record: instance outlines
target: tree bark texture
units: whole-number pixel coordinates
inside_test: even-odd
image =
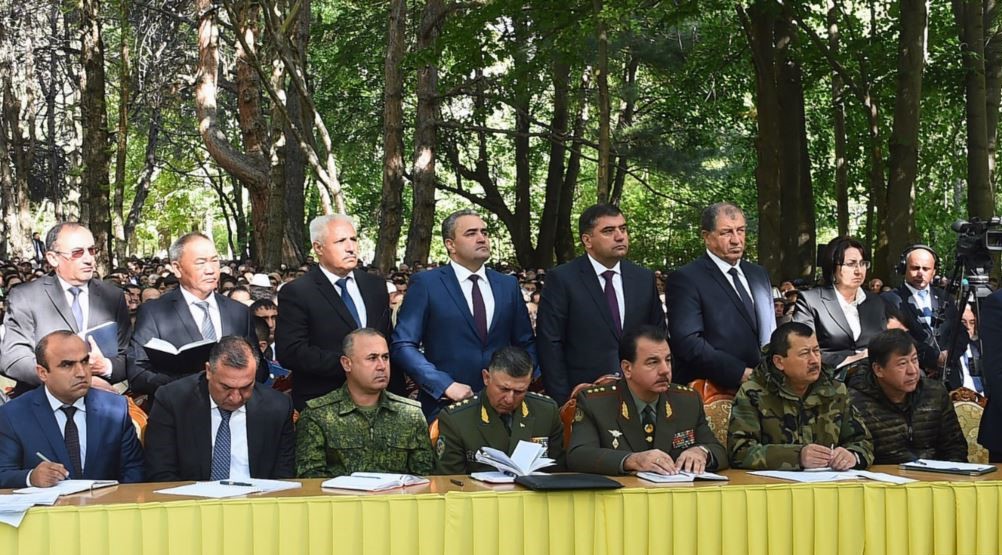
[[[81,17],[81,65],[83,70],[80,75],[81,99],[80,103],[83,138],[82,148],[83,166],[81,188],[85,195],[81,202],[87,202],[88,226],[100,251],[97,257],[96,267],[99,274],[106,275],[109,269],[109,253],[113,251],[109,200],[110,194],[109,171],[110,156],[105,94],[104,48],[99,17],[99,0],[81,0],[79,5]]]
[[[598,127],[597,202],[604,203],[609,201],[610,196],[611,124],[611,110],[609,88],[608,84],[609,58],[608,52],[609,46],[607,25],[603,18],[603,0],[594,0],[593,4],[596,17],[597,58],[594,69],[598,95],[597,99],[599,116]]]
[[[994,215],[994,196],[990,175],[988,129],[988,110],[986,81],[984,9],[982,1],[954,0],[952,4],[957,23],[964,69],[966,128],[967,132],[967,182],[968,190],[967,207],[968,217],[988,218]],[[999,107],[995,104],[996,113]]]

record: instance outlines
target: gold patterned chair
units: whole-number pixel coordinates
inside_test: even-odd
[[[963,433],[968,444],[968,461],[974,463],[987,463],[989,456],[988,451],[977,442],[978,432],[986,401],[985,397],[969,389],[961,387],[950,394]]]
[[[727,446],[727,436],[730,414],[733,403],[735,391],[719,388],[713,382],[703,379],[696,379],[688,385],[699,393],[703,401],[705,412],[709,427],[722,445]]]

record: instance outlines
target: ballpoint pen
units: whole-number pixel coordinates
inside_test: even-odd
[[[252,483],[236,481],[226,480],[222,480],[218,483],[221,485],[234,486],[238,486],[253,487]]]

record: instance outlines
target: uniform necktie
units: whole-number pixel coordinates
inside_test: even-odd
[[[205,301],[196,301],[194,304],[204,311],[204,315],[200,329],[203,339],[214,340],[217,338],[210,314],[209,302]]]
[[[473,314],[476,330],[483,344],[486,345],[488,338],[488,330],[485,303],[480,289],[478,283],[480,276],[472,273],[469,278],[472,283],[472,294]]]
[[[732,267],[728,272],[732,279],[733,284],[740,299],[747,310],[749,315],[754,319],[756,315],[753,303],[749,294],[745,287],[739,278],[739,273],[737,269]]]
[[[84,331],[84,326],[82,308],[80,303],[79,296],[83,291],[80,287],[73,286],[73,287],[68,288],[73,297],[71,306],[71,310],[77,325],[77,331]]]
[[[511,429],[513,418],[511,413],[501,414],[501,419],[506,429],[509,434],[511,433]]]
[[[229,478],[231,453],[231,437],[229,423],[231,412],[222,408],[218,408],[221,420],[216,433],[215,443],[213,447],[210,475],[210,480],[220,480]]]
[[[340,289],[341,297],[346,307],[356,323],[356,326],[361,327],[360,317],[356,306],[352,297],[347,290],[348,277],[337,279],[336,283]]]
[[[655,414],[652,405],[646,405],[642,411],[642,422],[645,436],[645,440],[648,444],[648,446],[652,446],[654,442]]]
[[[613,278],[616,272],[613,270],[606,270],[601,274],[605,281],[604,292],[607,302],[617,334],[622,335],[622,324],[617,295],[613,283]]]
[[[69,455],[72,468],[72,473],[71,478],[78,479],[82,477],[82,470],[80,448],[78,429],[74,420],[75,413],[78,409],[72,406],[62,406],[60,408],[66,416],[67,420],[64,429],[64,442]]]

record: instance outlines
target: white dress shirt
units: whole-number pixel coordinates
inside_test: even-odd
[[[78,286],[81,291],[79,294],[79,303],[81,308],[83,327],[78,332],[86,331],[89,327],[89,284],[85,284]],[[71,315],[72,313],[73,295],[70,291],[70,287],[75,287],[56,275],[59,284],[64,293],[67,304],[71,309]]]
[[[842,294],[835,290],[835,294],[839,304],[844,314],[852,332],[854,340],[858,339],[861,333],[861,325],[858,307],[866,298],[866,293],[862,288],[858,288],[855,297],[851,302],[845,300]]]
[[[179,287],[182,295],[189,309],[197,328],[201,331],[202,323],[205,316],[205,311],[199,306],[194,303],[203,301],[180,285]],[[216,339],[222,338],[221,319],[220,311],[214,294],[210,294],[204,301],[209,302],[209,315],[215,331]]]
[[[247,415],[246,404],[230,414],[229,424],[231,441],[230,446],[230,466],[229,479],[237,480],[250,478],[249,455],[247,436]],[[222,420],[217,404],[210,395],[210,415],[211,447],[214,449],[217,432]]]
[[[80,449],[81,475],[84,471],[84,467],[86,463],[87,441],[87,431],[85,397],[80,397],[71,406],[78,408],[74,415],[74,420],[78,431],[79,445]],[[57,427],[61,436],[65,437],[65,427],[67,420],[65,413],[60,408],[65,404],[53,396],[47,387],[43,386],[45,394],[56,421]],[[30,471],[26,477],[26,487],[32,487],[30,479],[31,473]],[[34,452],[30,456],[35,457]]]
[[[625,324],[625,300],[623,286],[621,267],[621,263],[617,261],[616,265],[611,268],[607,268],[589,255],[588,259],[596,273],[601,290],[604,291],[606,281],[602,274],[606,271],[610,270],[614,272],[612,280],[617,300],[621,325]]]
[[[730,284],[739,298],[741,297],[734,284],[732,277],[729,273],[731,269],[736,269],[738,273],[738,278],[752,302],[752,305],[755,306],[755,299],[751,292],[750,286],[745,275],[740,266],[740,260],[733,266],[710,251],[706,250],[707,254],[724,276],[725,280]],[[756,315],[752,314],[753,318]]]
[[[449,261],[452,267],[472,315],[473,312],[473,298],[472,296],[473,284],[469,277],[474,274],[480,277],[478,284],[485,306],[487,329],[490,330],[493,319],[495,304],[491,286],[486,274],[486,268],[482,265],[476,272],[472,272],[454,261]]]
[[[365,304],[360,291],[352,272],[346,276],[347,279],[346,284],[347,292],[353,301],[358,313],[359,321],[359,327],[363,328],[367,327],[367,317]],[[327,278],[334,288],[335,292],[339,295],[343,294],[340,287],[336,282],[342,278],[329,271],[321,265],[318,265],[321,271]]]

